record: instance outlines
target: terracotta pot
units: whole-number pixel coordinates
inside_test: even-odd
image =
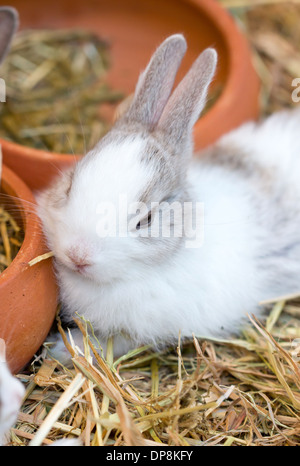
[[[0,274],[0,338],[4,339],[6,343],[7,360],[11,370],[15,373],[28,363],[45,339],[54,319],[57,305],[57,289],[54,276],[51,258],[43,261],[31,267],[27,266],[29,261],[46,252],[44,241],[37,217],[33,212],[29,212],[27,203],[35,203],[34,198],[30,190],[19,177],[14,174],[11,170],[3,165],[1,192],[15,197],[5,201],[5,196],[1,196],[1,203],[8,202],[8,211],[13,206],[12,211],[17,222],[24,227],[25,235],[23,243],[17,255],[9,267]]]
[[[251,62],[251,57],[247,42],[228,13],[214,0],[130,0],[61,0],[53,5],[53,1],[45,0],[42,4],[37,0],[11,0],[10,5],[15,6],[20,14],[22,28],[67,28],[78,27],[87,28],[109,41],[112,65],[107,80],[110,85],[129,94],[133,92],[140,72],[146,65],[156,46],[170,34],[181,32],[185,34],[188,44],[188,51],[178,75],[177,81],[181,79],[199,53],[207,46],[214,46],[220,55],[217,75],[214,84],[223,86],[222,94],[214,105],[195,126],[195,149],[201,149],[216,140],[219,136],[249,119],[256,118],[258,114],[258,104],[259,82]],[[35,150],[1,140],[3,148],[4,162],[23,178],[31,188],[38,189],[47,185],[53,178],[59,169],[74,163],[74,157]]]

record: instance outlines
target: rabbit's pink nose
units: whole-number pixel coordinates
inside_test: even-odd
[[[71,260],[72,264],[78,272],[82,273],[83,272],[91,265],[92,265],[91,261],[89,260],[87,254],[81,253],[77,251],[72,249],[67,252],[67,257]]]

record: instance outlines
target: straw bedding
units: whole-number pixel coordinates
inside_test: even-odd
[[[116,361],[113,360],[112,345],[108,345],[107,354],[102,356],[89,324],[79,315],[77,321],[83,335],[85,352],[81,355],[73,344],[69,345],[75,367],[70,371],[51,358],[47,344],[28,367],[17,376],[26,384],[26,394],[18,420],[11,432],[11,445],[47,445],[60,438],[81,438],[84,445],[168,445],[173,446],[230,445],[298,445],[300,441],[300,325],[300,283],[298,295],[274,299],[274,302],[265,304],[267,318],[259,323],[253,316],[249,316],[249,324],[238,338],[228,341],[195,339],[188,344],[180,346],[180,334],[178,348],[157,353],[148,348],[139,348]],[[267,114],[280,108],[295,105],[291,100],[292,79],[300,76],[300,4],[275,1],[223,0],[223,4],[228,7],[250,40],[252,46],[254,62],[262,82],[261,104],[262,114]],[[58,317],[58,328],[62,331]]]

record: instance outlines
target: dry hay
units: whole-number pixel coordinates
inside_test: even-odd
[[[80,437],[84,445],[266,445],[298,445],[300,437],[300,373],[299,356],[300,334],[300,306],[296,296],[275,299],[273,304],[267,304],[267,318],[262,324],[249,315],[249,324],[238,338],[229,341],[211,340],[203,341],[195,337],[193,342],[159,353],[147,348],[140,348],[114,362],[110,345],[106,357],[99,356],[90,325],[79,316],[77,321],[83,333],[85,351],[82,356],[74,346],[69,345],[75,367],[70,371],[51,358],[46,347],[19,377],[26,384],[27,390],[18,421],[11,433],[11,445],[30,445],[48,444],[62,437]],[[236,7],[230,10],[246,33],[252,43],[254,62],[262,81],[262,114],[267,114],[279,108],[293,106],[291,80],[300,75],[300,36],[300,4],[275,1],[223,0],[223,4]]]

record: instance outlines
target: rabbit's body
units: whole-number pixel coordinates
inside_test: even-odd
[[[182,337],[191,337],[193,333],[200,336],[216,336],[238,330],[246,314],[260,313],[259,301],[296,291],[300,274],[300,185],[297,174],[300,170],[300,149],[293,144],[297,124],[300,120],[300,112],[280,112],[260,124],[249,123],[225,136],[214,146],[192,161],[188,174],[187,200],[192,199],[204,204],[204,235],[202,247],[196,248],[187,248],[179,244],[175,254],[162,262],[159,258],[150,265],[140,260],[131,271],[115,257],[118,278],[99,284],[64,267],[57,269],[59,278],[65,319],[72,319],[75,310],[91,321],[97,334],[104,342],[108,335],[116,335],[116,351],[121,353],[136,345],[149,343],[157,345],[176,342],[180,330]],[[274,142],[274,134],[280,136]]]
[[[0,337],[0,446],[9,445],[10,441],[10,430],[17,421],[22,404],[23,399],[25,395],[25,387],[19,379],[12,375],[5,359],[5,342]],[[51,446],[82,446],[82,441],[78,438],[62,438],[52,443]]]
[[[297,134],[300,123],[300,109],[282,111],[272,115],[260,123],[252,122],[245,124],[224,137],[212,148],[208,150],[207,158],[221,169],[225,170],[223,181],[230,173],[242,182],[245,192],[243,205],[236,215],[243,215],[252,205],[252,215],[244,224],[244,228],[248,230],[249,240],[249,247],[254,244],[253,257],[255,265],[253,278],[260,290],[261,299],[267,299],[286,294],[297,292],[300,273],[300,238],[299,234],[300,222],[300,142]],[[201,175],[200,186],[204,181],[204,173],[201,169]],[[242,197],[236,192],[233,197],[237,197],[241,201]],[[244,260],[244,268],[251,260]],[[219,185],[221,190],[223,182]]]
[[[184,79],[169,98],[176,72],[185,49],[183,36],[175,35],[165,41],[156,52],[138,83],[134,100],[129,109],[94,149],[39,197],[39,210],[49,245],[55,253],[64,320],[71,321],[76,311],[91,321],[97,337],[104,346],[108,336],[114,335],[116,355],[142,344],[164,345],[176,343],[180,332],[182,337],[227,335],[239,329],[248,313],[260,313],[259,301],[297,290],[300,273],[300,254],[299,233],[300,219],[298,173],[300,145],[296,139],[299,112],[283,112],[271,117],[261,124],[249,123],[227,135],[192,162],[192,128],[205,102],[206,91],[214,72],[216,61],[215,51],[207,50],[200,56]],[[162,232],[167,219],[155,230],[157,212],[149,203],[177,202],[178,212],[185,203],[201,203],[204,207],[204,239],[197,247],[186,247],[190,231],[184,231],[180,237],[163,237]],[[111,214],[99,215],[99,202],[112,202],[123,221],[128,220],[128,212],[117,203],[125,193],[127,206],[137,202],[144,202],[148,209],[134,223],[136,236],[109,235],[99,238],[98,226],[108,225],[108,232],[113,231],[114,222]],[[143,238],[142,230],[159,233],[153,237]],[[192,212],[184,214],[184,219],[191,219],[195,212],[194,206]],[[169,223],[176,226],[180,218],[175,215]]]
[[[5,361],[1,357],[0,364],[0,446],[6,444],[8,435],[8,430],[13,426],[17,419],[19,410],[20,408],[25,391],[24,387],[18,379],[12,376]],[[1,345],[1,338],[0,343]]]

